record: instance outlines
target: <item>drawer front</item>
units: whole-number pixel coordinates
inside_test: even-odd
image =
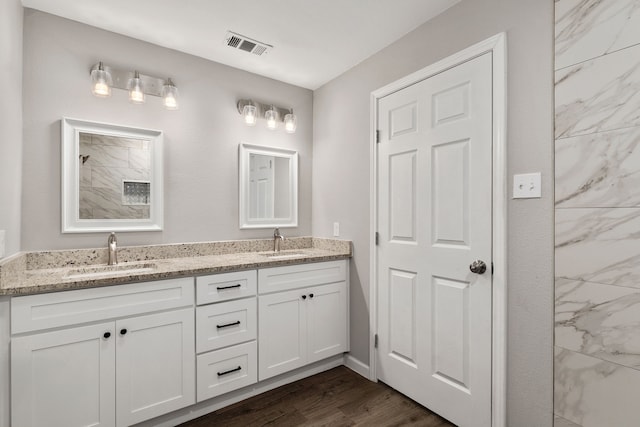
[[[343,281],[347,280],[347,260],[334,261],[305,264],[263,269],[259,270],[259,293],[262,294],[331,283]]]
[[[198,305],[252,296],[256,295],[257,279],[257,274],[256,270],[244,271],[196,277],[196,300]]]
[[[256,339],[257,333],[257,305],[255,297],[251,298],[197,307],[196,312],[196,349],[198,353],[217,349]]]
[[[253,384],[257,382],[257,348],[256,341],[247,343],[203,354],[197,356],[197,398],[198,402]]]
[[[168,309],[192,306],[194,302],[194,292],[193,277],[158,281],[67,291],[11,298],[11,330],[13,334],[71,325]]]

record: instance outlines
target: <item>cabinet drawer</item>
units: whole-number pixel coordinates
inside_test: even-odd
[[[257,279],[257,273],[255,270],[245,271],[220,274],[196,277],[196,299],[198,305],[252,296],[256,295]]]
[[[257,308],[256,297],[197,307],[196,312],[196,349],[198,353],[212,350],[256,339],[257,331]]]
[[[13,334],[95,321],[193,305],[194,299],[193,277],[158,281],[50,293],[11,298],[11,330]]]
[[[198,402],[253,384],[257,382],[257,348],[256,341],[247,343],[203,354],[197,356],[197,398]]]
[[[305,287],[344,281],[347,279],[347,260],[333,261],[263,269],[259,270],[259,293],[262,294]]]

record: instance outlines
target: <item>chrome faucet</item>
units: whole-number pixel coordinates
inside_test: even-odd
[[[117,263],[117,240],[115,232],[113,232],[109,235],[108,240],[108,265],[116,265]]]
[[[280,252],[280,242],[284,240],[284,236],[280,234],[279,228],[274,229],[274,236],[273,234],[274,240],[274,252]]]

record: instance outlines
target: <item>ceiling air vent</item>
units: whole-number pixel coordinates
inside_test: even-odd
[[[228,46],[235,49],[239,49],[260,56],[268,52],[268,50],[273,48],[273,46],[230,31],[228,31],[226,36],[225,43]]]

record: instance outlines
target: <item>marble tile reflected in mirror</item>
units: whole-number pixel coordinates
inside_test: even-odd
[[[79,219],[148,219],[150,215],[150,203],[151,177],[149,140],[107,136],[98,134],[80,132],[79,137],[79,154],[78,159],[80,172],[79,211]]]

